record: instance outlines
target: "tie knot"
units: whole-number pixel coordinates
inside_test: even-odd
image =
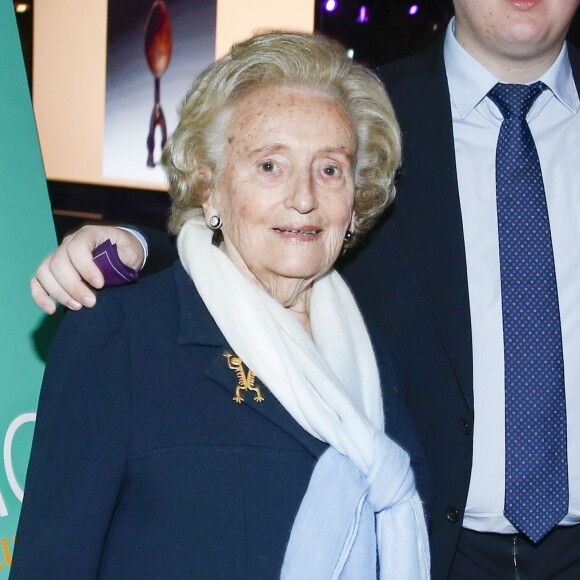
[[[525,118],[536,98],[547,88],[545,84],[539,81],[530,85],[498,83],[489,91],[488,96],[497,106],[505,119],[516,118]]]

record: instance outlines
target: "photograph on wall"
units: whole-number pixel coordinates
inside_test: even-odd
[[[187,91],[198,74],[215,59],[217,0],[125,0],[121,2],[109,0],[108,4],[105,121],[103,147],[103,176],[110,178],[155,184],[165,184],[164,173],[160,165],[161,149],[164,142],[174,129],[178,119],[177,110]]]

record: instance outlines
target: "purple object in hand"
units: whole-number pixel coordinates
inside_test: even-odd
[[[93,259],[96,264],[104,275],[105,286],[117,286],[137,281],[139,275],[137,271],[127,266],[120,260],[116,244],[112,244],[110,240],[106,240],[93,251]]]

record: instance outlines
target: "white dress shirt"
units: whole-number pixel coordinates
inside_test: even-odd
[[[503,335],[495,183],[495,153],[502,115],[486,94],[499,80],[463,49],[454,37],[454,21],[447,30],[444,53],[450,91],[459,190],[465,242],[473,343],[474,433],[474,448],[472,472],[463,526],[474,530],[513,534],[514,529],[503,515],[505,487],[505,432]],[[569,512],[562,524],[580,523],[580,118],[578,93],[573,78],[565,45],[556,62],[540,79],[550,88],[538,97],[527,117],[537,148],[543,175],[551,228],[561,317],[567,414],[568,461],[570,498]]]

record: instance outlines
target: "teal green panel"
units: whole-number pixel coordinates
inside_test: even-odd
[[[56,242],[45,178],[12,1],[0,0],[0,70],[3,78],[0,84],[0,267],[0,440],[2,446],[2,459],[0,463],[0,580],[7,579],[21,502],[19,498],[24,479],[34,424],[34,416],[44,365],[42,358],[46,350],[47,338],[55,326],[34,306],[29,291],[29,281],[39,261],[54,248]]]

